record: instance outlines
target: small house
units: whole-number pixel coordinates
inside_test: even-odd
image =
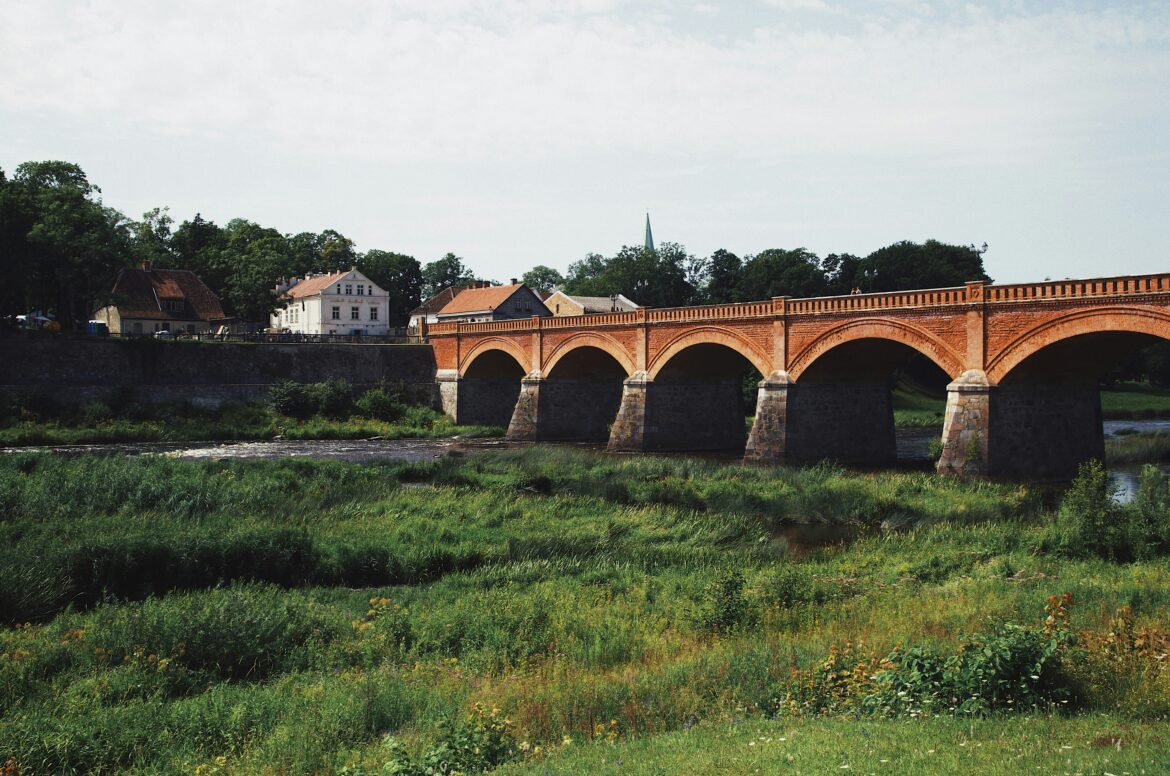
[[[389,294],[355,268],[348,271],[314,274],[281,282],[275,289],[278,295],[277,307],[271,315],[270,332],[314,335],[386,335],[392,333],[388,323]]]
[[[544,302],[553,315],[557,317],[585,315],[598,313],[621,312],[628,312],[637,309],[638,305],[621,294],[604,297],[597,297],[570,295],[558,290],[553,292]]]
[[[463,322],[476,322],[528,318],[535,316],[548,317],[552,314],[535,292],[527,286],[513,279],[512,284],[501,286],[481,285],[463,290],[435,315],[438,322],[458,321]]]
[[[105,324],[112,335],[151,335],[163,331],[192,334],[209,332],[211,326],[210,322],[225,316],[219,299],[195,273],[187,270],[153,269],[149,262],[143,262],[141,268],[120,270],[111,293],[112,302],[96,311],[92,318]]]

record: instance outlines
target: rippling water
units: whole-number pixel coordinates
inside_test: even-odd
[[[403,461],[413,462],[437,459],[455,450],[479,450],[504,448],[508,444],[498,439],[466,439],[453,438],[434,440],[405,439],[397,440],[374,439],[364,440],[280,440],[240,442],[174,443],[133,443],[7,448],[0,448],[0,452],[46,451],[64,455],[94,454],[103,455],[127,455],[158,454],[185,460],[218,460],[235,459],[268,460],[290,457],[306,457],[323,460],[334,460],[350,462]]]

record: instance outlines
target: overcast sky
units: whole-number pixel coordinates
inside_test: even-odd
[[[76,161],[103,190],[104,201],[133,217],[154,206],[168,206],[177,222],[199,213],[220,223],[239,216],[291,233],[334,228],[369,248],[407,252],[426,262],[454,250],[481,276],[504,280],[540,263],[564,270],[572,260],[641,242],[644,213],[649,209],[657,241],[677,241],[699,256],[723,247],[742,255],[773,247],[863,254],[900,239],[988,244],[987,270],[999,282],[1170,271],[1170,4],[1163,2],[919,2],[915,0],[766,0],[725,3],[517,0],[311,1],[3,0],[0,4],[0,168],[43,158]]]

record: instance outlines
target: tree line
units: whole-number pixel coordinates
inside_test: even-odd
[[[419,302],[449,286],[470,283],[477,275],[453,252],[424,265],[410,255],[379,249],[357,250],[353,241],[334,230],[288,234],[239,217],[220,225],[198,214],[177,224],[166,208],[154,208],[135,220],[101,202],[101,191],[77,164],[59,161],[21,163],[10,177],[0,169],[0,320],[34,310],[51,311],[66,330],[84,323],[98,306],[107,303],[118,271],[148,261],[155,267],[193,270],[218,295],[227,314],[251,321],[264,322],[276,303],[275,287],[281,279],[357,268],[390,294],[390,323],[401,326]],[[983,248],[944,244],[930,239],[924,243],[899,242],[862,257],[835,253],[822,258],[805,249],[770,249],[742,257],[721,249],[706,257],[695,257],[679,244],[665,241],[654,250],[628,246],[607,257],[593,252],[568,265],[566,274],[541,264],[523,275],[524,282],[535,289],[590,296],[622,294],[644,306],[661,307],[758,300],[784,295],[799,297],[962,285],[967,280],[988,279],[983,267]]]
[[[985,247],[951,245],[928,239],[922,244],[902,240],[861,257],[848,254],[831,254],[823,258],[805,249],[770,249],[742,257],[721,248],[705,258],[692,256],[679,243],[663,242],[655,250],[626,246],[611,258],[592,253],[570,265],[565,276],[548,266],[537,266],[523,277],[528,285],[545,291],[556,285],[567,293],[588,296],[607,296],[620,293],[646,307],[665,307],[765,300],[776,296],[807,297],[957,286],[971,280],[990,280],[983,267]]]

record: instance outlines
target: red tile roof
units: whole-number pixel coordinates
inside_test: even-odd
[[[494,286],[483,288],[473,288],[465,289],[439,311],[439,315],[449,315],[493,310],[500,305],[525,286],[521,284],[502,286]]]
[[[285,292],[285,296],[292,298],[302,298],[315,295],[321,292],[327,287],[351,272],[351,270],[304,279]]]
[[[422,315],[436,313],[443,309],[454,297],[467,289],[460,287],[453,286],[445,289],[434,295],[410,312],[410,316]]]
[[[197,275],[188,270],[140,269],[124,269],[119,272],[112,291],[113,302],[122,318],[141,318],[179,321],[208,320],[225,317],[218,298]],[[180,309],[176,311],[163,310],[159,299],[182,301]]]

